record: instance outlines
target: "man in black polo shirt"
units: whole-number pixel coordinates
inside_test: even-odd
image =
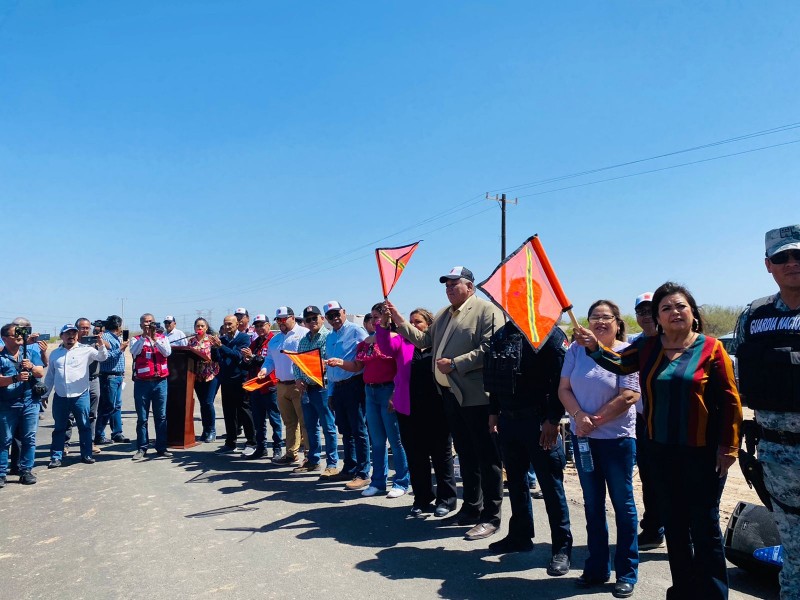
[[[533,466],[542,492],[551,530],[552,557],[546,573],[552,576],[560,576],[569,572],[572,544],[569,514],[563,484],[563,471],[566,461],[563,444],[557,428],[565,410],[558,397],[558,385],[567,344],[566,335],[556,327],[544,345],[536,352],[512,321],[508,321],[491,336],[489,348],[484,356],[484,388],[489,394],[489,430],[498,433],[501,451],[507,474],[509,495],[512,511],[508,536],[489,545],[489,549],[498,553],[528,551],[533,548],[534,526],[530,493],[527,477],[529,465]]]

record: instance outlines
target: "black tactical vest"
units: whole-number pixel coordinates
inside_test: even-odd
[[[757,300],[752,303],[749,316],[744,324],[744,341],[737,350],[737,355],[741,391],[748,406],[753,409],[787,412],[800,412],[800,310],[788,311],[778,311],[775,305],[776,295]]]

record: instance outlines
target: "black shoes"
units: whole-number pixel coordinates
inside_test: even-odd
[[[509,535],[504,538],[488,545],[488,549],[493,552],[500,554],[520,552],[527,552],[532,550],[534,546],[532,540],[529,538],[519,538]]]
[[[566,575],[570,569],[570,559],[566,554],[560,553],[553,556],[549,564],[546,572],[550,576],[556,577]]]
[[[85,464],[93,464],[95,463],[95,459],[92,457],[84,457],[80,460]]]
[[[117,443],[130,443],[130,439],[126,437],[122,434],[116,434],[112,436],[112,442]]]
[[[48,465],[48,469],[52,469],[61,467],[63,465],[62,464],[61,460],[53,458]]]
[[[37,477],[30,472],[32,471],[22,471],[20,474],[19,483],[26,485],[31,485],[37,483]]]
[[[662,535],[642,532],[638,536],[638,547],[639,551],[644,551],[658,548],[664,545],[664,536]]]
[[[435,517],[443,517],[450,513],[452,509],[445,504],[441,503],[435,507],[434,512]]]
[[[618,581],[615,585],[613,590],[612,595],[617,598],[627,598],[633,595],[634,589],[634,584],[625,582]]]

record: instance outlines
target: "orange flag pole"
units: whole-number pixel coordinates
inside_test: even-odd
[[[572,310],[573,306],[566,296],[561,285],[547,256],[537,234],[535,234],[531,241],[534,250],[551,285],[563,309],[569,316],[574,327],[578,327],[579,324]]]

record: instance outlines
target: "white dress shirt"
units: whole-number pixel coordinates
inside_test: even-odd
[[[271,338],[268,344],[268,348],[262,368],[268,373],[274,369],[278,381],[289,381],[294,379],[294,373],[292,367],[293,363],[286,355],[281,353],[281,350],[296,352],[300,341],[310,330],[295,323],[294,328],[285,334],[279,332]]]
[[[68,398],[78,397],[89,389],[89,364],[95,361],[101,362],[107,359],[108,352],[104,344],[99,350],[93,346],[77,344],[68,350],[61,345],[51,353],[49,365],[44,382],[47,389],[47,396],[54,389],[56,395]]]
[[[172,346],[188,346],[188,341],[185,334],[180,329],[175,328],[169,333],[164,335]]]

